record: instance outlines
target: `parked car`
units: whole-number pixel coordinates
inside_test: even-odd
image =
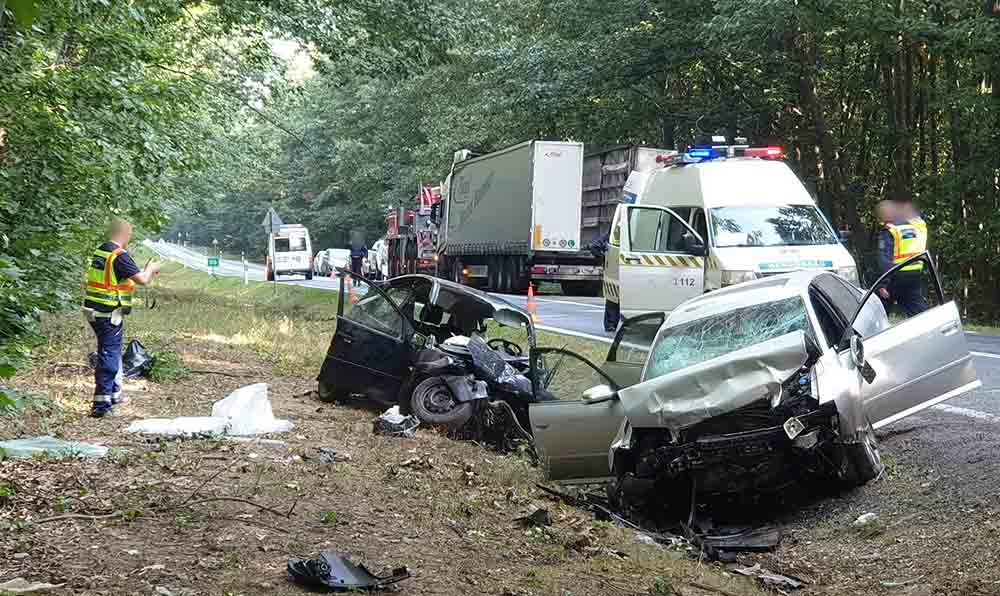
[[[467,421],[472,413],[468,402],[508,397],[523,422],[527,425],[527,405],[533,398],[533,385],[527,376],[530,359],[522,345],[503,337],[488,337],[494,330],[490,323],[515,329],[529,350],[534,344],[534,328],[529,314],[508,302],[474,289],[430,276],[417,274],[396,277],[380,284],[368,281],[368,294],[345,312],[345,291],[340,292],[336,330],[317,380],[320,399],[326,401],[345,399],[352,395],[362,395],[385,406],[399,405],[404,413],[412,411],[424,422],[455,427]]]
[[[328,256],[328,250],[320,250],[315,256],[313,260],[313,271],[314,275],[322,275],[326,267]]]
[[[351,260],[350,257],[350,250],[346,249],[327,249],[326,259],[324,268],[321,273],[327,276],[332,272],[340,268],[350,269]]]
[[[980,386],[955,303],[945,301],[931,258],[925,253],[894,267],[873,288],[903,267],[921,259],[930,272],[939,305],[909,319],[891,322],[873,289],[866,292],[831,272],[799,271],[737,285],[688,300],[668,315],[656,313],[630,319],[621,327],[603,366],[561,348],[536,348],[531,355],[537,389],[549,390],[558,400],[530,405],[531,431],[549,479],[564,481],[613,480],[612,496],[622,507],[689,507],[694,498],[741,499],[748,495],[772,494],[797,481],[816,478],[857,486],[877,477],[883,469],[874,430]]]

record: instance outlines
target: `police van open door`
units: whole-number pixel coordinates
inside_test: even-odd
[[[704,285],[705,243],[693,228],[675,212],[665,207],[636,205],[621,205],[617,211],[605,263],[606,285],[606,297],[619,303],[623,315],[629,316],[647,312],[670,311],[686,300],[703,292]]]

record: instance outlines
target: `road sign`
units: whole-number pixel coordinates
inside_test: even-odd
[[[269,208],[267,213],[261,224],[269,234],[272,233],[284,224],[273,208]]]
[[[220,261],[219,257],[208,257],[207,262],[208,260],[207,266],[211,268],[215,268],[219,267],[220,263]]]

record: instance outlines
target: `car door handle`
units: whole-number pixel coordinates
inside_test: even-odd
[[[959,322],[951,322],[942,326],[938,329],[939,333],[945,336],[949,336],[954,334],[958,332],[959,326]]]
[[[630,263],[641,263],[641,259],[638,257],[630,256],[624,258],[625,262]]]
[[[548,424],[534,424],[535,428],[542,430],[548,429],[550,425]]]

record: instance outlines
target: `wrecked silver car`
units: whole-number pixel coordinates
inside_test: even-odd
[[[500,400],[508,405],[507,412],[522,425],[526,425],[528,403],[534,400],[534,388],[529,378],[530,359],[523,346],[534,347],[535,335],[530,316],[518,307],[484,292],[426,275],[404,275],[379,284],[368,283],[368,293],[345,312],[345,301],[350,299],[342,278],[336,330],[317,381],[320,400],[339,401],[358,394],[387,406],[399,405],[404,414],[412,413],[423,423],[456,428],[466,424],[485,403]],[[504,327],[515,331],[489,337]]]
[[[864,484],[883,471],[873,430],[980,386],[954,302],[946,302],[929,256],[925,253],[892,269],[887,276],[918,259],[931,271],[939,305],[905,321],[890,321],[873,289],[866,293],[831,272],[807,271],[778,275],[690,299],[669,315],[651,314],[625,322],[603,367],[564,350],[540,348],[534,354],[539,384],[559,398],[555,402],[531,404],[530,415],[536,446],[550,479],[586,481],[614,479],[612,496],[626,506],[675,506],[682,512],[696,500],[737,499],[776,492],[806,478],[823,478],[850,485]]]

